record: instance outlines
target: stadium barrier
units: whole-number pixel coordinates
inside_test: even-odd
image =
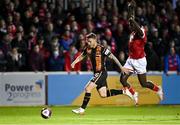
[[[44,105],[45,103],[45,78],[43,73],[37,73],[39,74],[33,73],[1,73],[0,76],[0,105],[3,106],[21,106],[40,105]]]
[[[36,105],[42,105],[46,104],[51,105],[81,105],[84,95],[84,88],[87,83],[92,77],[92,73],[88,72],[84,72],[79,74],[73,73],[68,74],[67,72],[50,72],[36,73],[32,72],[20,73],[15,72],[13,73],[0,73],[0,106],[16,106],[21,105],[25,106]],[[167,76],[162,73],[156,72],[148,72],[148,79],[154,82],[159,85],[162,85],[164,93],[164,100],[160,102],[157,95],[149,89],[145,89],[141,87],[136,76],[131,76],[128,80],[132,85],[139,93],[139,104],[180,104],[180,78],[178,75],[174,74]],[[92,97],[90,101],[89,105],[134,105],[133,101],[125,95],[120,95],[108,98],[101,98],[95,88],[92,93]],[[121,89],[122,87],[119,81],[119,74],[115,72],[108,72],[109,75],[107,79],[109,89]]]
[[[51,105],[80,105],[82,102],[84,95],[84,88],[85,86],[92,76],[92,74],[90,73],[80,74],[58,75],[52,75],[54,74],[48,75],[48,104]],[[92,92],[91,101],[90,99],[89,105],[103,105],[101,104],[108,105],[134,105],[134,103],[130,98],[125,95],[120,95],[108,98],[101,98],[98,93],[96,89],[95,88]],[[132,85],[139,93],[139,103],[142,104],[159,104],[159,100],[157,95],[150,90],[146,89],[142,89],[142,88],[138,82],[137,77],[133,76],[129,78],[129,82],[133,84]],[[119,89],[123,88],[119,80],[119,74],[114,72],[108,72],[109,75],[107,79],[108,84],[108,88]],[[148,79],[154,81],[160,85],[162,84],[162,78],[161,74],[158,74],[154,75],[148,75]]]
[[[164,96],[164,100],[160,103],[163,104],[180,104],[180,76],[175,74],[171,74],[173,75],[165,76],[167,75],[162,75],[163,85]]]

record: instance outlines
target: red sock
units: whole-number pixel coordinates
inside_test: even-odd
[[[135,92],[133,88],[131,87],[129,88],[128,88],[132,95],[134,95]]]
[[[159,89],[159,88],[156,84],[155,86],[154,84],[153,91],[157,92]]]

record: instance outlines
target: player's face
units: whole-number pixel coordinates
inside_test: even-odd
[[[88,38],[87,40],[87,44],[89,48],[93,48],[96,42],[96,39],[92,38]]]

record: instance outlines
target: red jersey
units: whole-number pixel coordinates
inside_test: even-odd
[[[134,32],[133,31],[130,35],[129,44],[128,42],[129,52],[129,57],[133,59],[138,59],[142,58],[146,56],[144,49],[145,43],[146,45],[147,37],[145,31],[145,29],[143,28],[140,29],[142,30],[144,35],[142,36],[144,37],[140,37]]]

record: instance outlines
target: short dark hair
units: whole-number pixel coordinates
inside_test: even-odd
[[[92,33],[87,34],[86,37],[87,38],[94,38],[95,39],[96,38],[96,34],[91,32]]]

